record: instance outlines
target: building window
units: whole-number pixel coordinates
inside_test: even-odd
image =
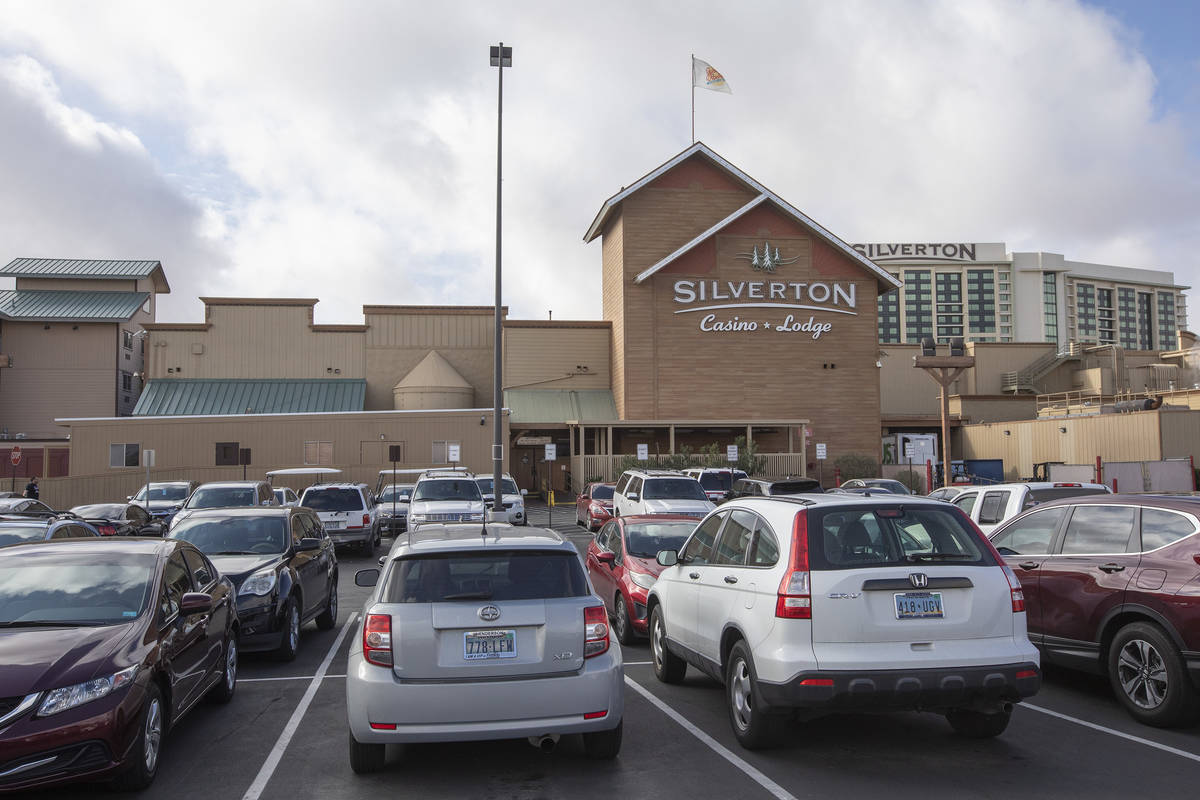
[[[126,350],[132,350],[134,337],[132,332],[127,330],[122,330],[122,336],[123,348]]]
[[[305,441],[303,446],[304,454],[304,465],[310,465],[325,466],[332,465],[333,461],[333,442],[329,441]]]
[[[1045,340],[1058,344],[1059,338],[1057,323],[1057,295],[1056,274],[1052,272],[1044,272],[1043,277],[1044,325]]]
[[[1157,298],[1159,349],[1164,350],[1175,350],[1177,345],[1176,313],[1173,294],[1166,292],[1157,292]]]
[[[877,301],[878,305],[878,312],[877,333],[879,341],[883,343],[900,343],[899,291],[893,290],[879,296]]]
[[[1080,340],[1091,341],[1096,341],[1098,332],[1097,323],[1097,306],[1096,289],[1092,284],[1075,283],[1075,308],[1077,324],[1077,336]]]
[[[904,275],[904,325],[905,331],[904,340],[911,343],[918,343],[924,338],[933,336],[932,276],[930,270],[905,270]]]
[[[967,271],[967,295],[968,329],[969,333],[990,333],[996,331],[996,318],[995,311],[996,299],[995,282],[991,270],[972,269]]]
[[[129,467],[135,467],[139,466],[140,443],[118,443],[116,444],[110,444],[110,467],[114,468]]]
[[[121,371],[121,386],[123,391],[128,392],[132,392],[132,374],[127,372]]]
[[[432,458],[431,460],[433,464],[447,464],[451,463],[448,457],[449,446],[454,445],[461,447],[460,441],[432,441]]]
[[[215,446],[215,466],[237,466],[239,462],[239,442],[218,442]]]
[[[1138,323],[1138,349],[1149,350],[1154,349],[1153,294],[1148,292],[1137,292]]]

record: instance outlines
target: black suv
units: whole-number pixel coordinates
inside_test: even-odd
[[[306,508],[272,506],[196,510],[170,532],[170,538],[187,541],[198,547],[237,588],[237,609],[241,625],[239,638],[243,652],[271,650],[283,661],[293,661],[298,650],[301,624],[314,618],[319,629],[331,629],[336,622],[338,569],[334,545],[314,512]]]

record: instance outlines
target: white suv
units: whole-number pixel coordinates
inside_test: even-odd
[[[1027,636],[1023,594],[1019,581],[979,531],[958,510],[942,502],[909,497],[832,494],[796,497],[742,498],[729,501],[701,522],[680,551],[659,552],[658,562],[665,567],[648,596],[651,648],[656,677],[667,683],[680,683],[689,664],[724,683],[734,735],[747,748],[769,747],[781,733],[789,711],[801,710],[811,715],[842,710],[927,710],[945,714],[954,730],[971,737],[994,737],[1006,728],[1013,704],[1036,693],[1040,685],[1040,657]]]
[[[463,469],[433,469],[422,473],[414,487],[410,500],[407,526],[412,530],[429,523],[483,522],[486,514],[484,499],[473,474]]]
[[[737,481],[748,477],[746,472],[742,470],[728,467],[696,467],[683,470],[685,474],[698,480],[704,489],[708,498],[715,503],[719,504],[733,496],[733,486]]]
[[[652,514],[667,514],[689,516],[699,519],[716,507],[709,499],[699,481],[680,472],[665,470],[627,470],[621,476],[614,489],[614,516],[628,516]]]
[[[378,507],[368,486],[360,483],[316,484],[305,489],[300,500],[300,505],[316,512],[329,536],[336,545],[357,544],[366,555],[371,555],[381,539],[381,530]]]
[[[1070,497],[1093,494],[1111,494],[1111,490],[1103,484],[1070,482],[1026,482],[975,487],[969,487],[948,500],[961,508],[984,533],[989,535],[1003,522],[1040,503]]]
[[[494,503],[493,482],[493,475],[477,476],[476,480],[486,505],[493,510],[492,519],[517,525],[528,525],[528,520],[525,508],[524,499],[528,492],[524,489],[518,489],[516,483],[510,475],[504,473],[501,478],[502,492],[501,506],[497,508]]]

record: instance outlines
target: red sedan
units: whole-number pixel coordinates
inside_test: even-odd
[[[576,502],[576,524],[585,527],[590,531],[595,531],[612,517],[614,484],[610,483],[589,483],[578,496]]]
[[[646,610],[647,593],[663,569],[656,561],[657,552],[664,550],[679,550],[698,522],[695,518],[671,515],[639,515],[613,518],[605,524],[587,547],[586,566],[596,593],[604,599],[617,637],[622,644],[630,644],[637,638],[646,636],[648,622]]]

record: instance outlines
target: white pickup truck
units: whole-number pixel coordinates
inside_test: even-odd
[[[1061,498],[1083,495],[1111,493],[1110,489],[1102,484],[1091,483],[1043,482],[1026,482],[974,487],[960,493],[950,501],[961,508],[978,526],[985,534],[989,534],[1002,522],[1040,503]]]

